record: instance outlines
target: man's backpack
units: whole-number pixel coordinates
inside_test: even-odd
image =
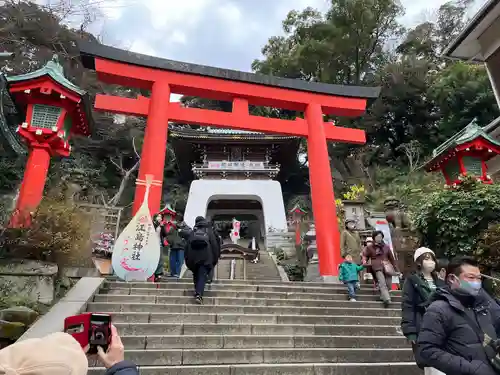
[[[204,250],[209,248],[210,246],[210,240],[207,228],[199,227],[195,227],[193,230],[189,239],[189,246],[194,250]]]

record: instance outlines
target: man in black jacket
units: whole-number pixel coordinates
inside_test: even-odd
[[[206,283],[210,274],[220,255],[220,245],[211,224],[201,216],[198,216],[195,221],[195,225],[189,236],[186,247],[185,256],[185,261],[187,268],[191,270],[193,274],[193,280],[195,288],[195,301],[199,304],[203,304],[203,296]]]
[[[497,354],[496,344],[497,334],[500,330],[500,316],[497,309],[492,305],[490,297],[481,290],[481,274],[476,261],[472,258],[464,257],[452,260],[447,268],[447,287],[438,289],[432,298],[432,302],[424,316],[417,341],[417,350],[419,358],[428,366],[433,367],[449,375],[494,375],[499,373],[492,365],[492,360]]]

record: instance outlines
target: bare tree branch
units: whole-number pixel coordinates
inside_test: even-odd
[[[110,162],[123,174],[127,173],[126,172],[122,166],[122,160],[120,156],[120,163],[119,165],[116,161],[115,162],[113,157],[109,157]]]
[[[110,207],[116,206],[120,201],[121,197],[123,194],[130,178],[135,171],[139,168],[140,164],[140,157],[137,151],[135,144],[135,136],[132,140],[132,145],[135,153],[138,159],[136,163],[128,171],[123,168],[122,158],[120,156],[120,166],[111,157],[110,160],[121,172],[123,176],[118,190],[116,194],[104,205]]]

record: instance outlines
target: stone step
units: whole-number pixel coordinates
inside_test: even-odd
[[[393,317],[382,316],[380,317],[374,317],[343,315],[330,316],[326,315],[294,315],[252,314],[214,314],[208,313],[204,314],[188,313],[152,313],[146,312],[142,313],[112,312],[100,311],[111,314],[113,322],[118,323],[169,323],[173,322],[180,323],[228,323],[251,324],[259,323],[280,324],[345,324],[349,325],[362,324],[390,325],[397,326],[400,324],[401,318],[397,316]]]
[[[362,309],[365,308],[374,308],[381,307],[382,303],[378,301],[364,301],[350,302],[340,296],[337,300],[323,300],[301,299],[276,299],[254,298],[238,298],[216,297],[205,297],[203,300],[204,305],[236,305],[259,306],[293,306],[316,307],[344,307],[351,306]],[[184,297],[153,295],[125,295],[103,294],[98,294],[94,296],[94,302],[146,303],[165,304],[187,304],[193,302],[193,297]],[[400,307],[400,304],[393,302],[390,306],[394,308]]]
[[[218,314],[222,313],[231,314],[271,314],[284,315],[288,314],[295,315],[337,315],[364,316],[368,317],[377,316],[382,316],[401,317],[401,308],[390,308],[386,309],[378,308],[361,308],[362,302],[345,302],[346,307],[329,308],[325,307],[300,307],[300,304],[296,306],[260,306],[238,305],[220,305],[170,304],[131,303],[121,302],[109,303],[103,302],[92,302],[88,303],[88,311],[93,312],[140,312],[163,313],[205,313]]]
[[[314,336],[286,335],[264,336],[226,335],[209,335],[205,336],[191,335],[173,335],[169,336],[155,335],[140,335],[136,336],[122,336],[121,339],[126,349],[233,349],[256,348],[408,348],[408,342],[403,336],[332,336],[328,335],[322,336],[318,335]]]
[[[333,335],[370,336],[377,336],[388,335],[393,336],[400,335],[400,327],[389,325],[376,325],[372,324],[360,325],[346,325],[338,324],[334,325],[306,324],[251,324],[197,323],[115,323],[120,335],[124,336],[131,335],[135,336],[140,335],[221,335]]]
[[[279,282],[271,280],[266,280],[214,280],[213,284],[229,286],[234,284],[242,286],[263,286],[274,287],[313,288],[318,288],[325,289],[343,286],[341,283],[308,282],[301,282],[297,281],[289,282]],[[166,284],[171,284],[186,283],[187,281],[183,279],[171,279],[157,283],[149,282],[127,282],[114,279],[108,279],[106,283],[118,283],[130,285],[145,284],[154,285],[154,287],[165,287]],[[362,284],[362,288],[366,288],[371,290],[371,286],[365,285]]]
[[[312,362],[319,363],[361,363],[365,362],[376,363],[393,361],[408,362],[413,361],[413,354],[410,348],[373,349],[369,348],[317,348],[251,348],[247,349],[165,349],[125,350],[125,359],[132,361],[140,366],[168,366],[191,365],[258,364],[264,363],[275,364],[308,363]]]
[[[345,292],[346,288],[343,284],[320,284],[323,286],[308,286],[301,283],[296,284],[294,283],[273,285],[261,284],[246,284],[241,280],[214,280],[214,284],[207,285],[206,290],[219,291],[232,290],[254,292],[258,291],[265,292],[286,292],[309,293],[324,293],[326,294],[339,292]],[[133,282],[129,283],[123,282],[105,282],[104,287],[108,289],[121,288],[175,289],[193,289],[192,282],[182,279],[175,281],[163,282],[159,283],[143,282]],[[366,285],[362,284],[359,294],[368,294],[379,295],[373,289],[372,285]],[[391,295],[401,295],[401,291],[391,291]]]
[[[265,364],[218,365],[214,366],[148,366],[139,368],[141,375],[402,375],[421,375],[422,371],[417,367],[413,361],[402,363],[404,362],[355,363],[358,361],[350,363],[319,363]],[[89,368],[89,374],[96,375],[105,374],[105,368]]]
[[[330,293],[312,293],[290,292],[274,292],[254,291],[230,290],[226,289],[214,290],[211,288],[205,292],[205,297],[220,297],[243,298],[287,299],[331,300],[340,299],[347,299],[347,290],[335,290]],[[143,288],[121,288],[101,289],[100,294],[125,295],[151,295],[174,296],[180,297],[193,295],[192,287],[187,289],[165,289]],[[357,301],[377,301],[380,297],[372,293],[367,293],[366,289],[358,292]],[[399,294],[392,297],[393,302],[399,302],[403,299]]]

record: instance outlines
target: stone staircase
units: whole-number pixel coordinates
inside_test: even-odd
[[[261,250],[259,253],[260,258],[259,262],[255,263],[243,260],[236,260],[234,278],[236,280],[244,280],[244,262],[246,262],[247,280],[255,280],[282,281],[276,265],[267,251]],[[217,279],[222,280],[229,280],[231,273],[231,259],[220,259],[217,265],[217,269],[215,274]],[[192,280],[192,275],[191,271],[187,270],[182,277],[183,280]]]
[[[158,283],[107,281],[92,302],[88,303],[88,311],[111,313],[126,348],[126,358],[138,364],[143,375],[245,375],[249,374],[268,375],[380,375],[415,375],[421,373],[414,363],[411,350],[399,330],[401,297],[397,294],[389,309],[384,309],[367,286],[359,294],[359,302],[348,302],[344,286],[319,283],[288,283],[260,280],[216,280],[207,290],[203,306],[193,304],[191,283],[181,280]],[[91,373],[104,373],[103,369],[92,367]]]

